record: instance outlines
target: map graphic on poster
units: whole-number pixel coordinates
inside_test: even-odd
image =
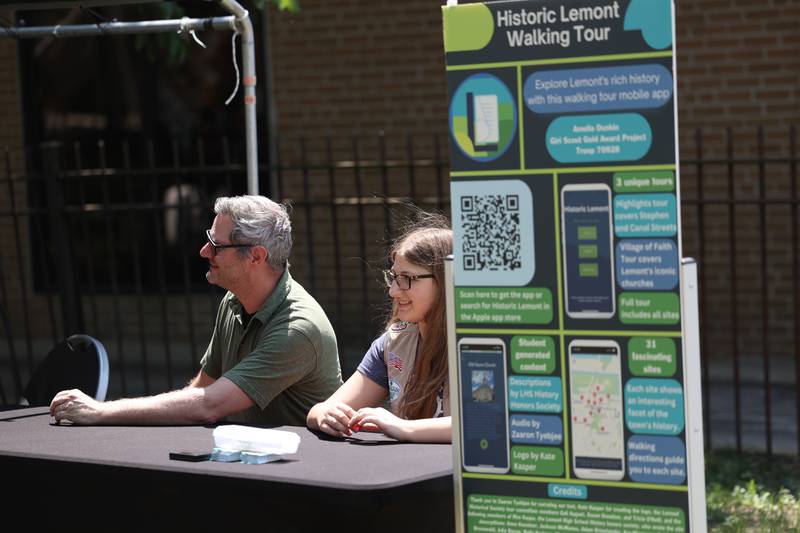
[[[620,350],[616,343],[602,340],[576,341],[569,345],[571,420],[573,436],[573,467],[577,477],[585,479],[607,479],[620,480],[624,475],[624,442]]]
[[[523,0],[443,6],[449,104],[451,201],[454,234],[453,309],[457,349],[450,352],[457,394],[451,394],[460,434],[458,441],[457,498],[462,509],[457,522],[465,531],[550,530],[579,532],[587,530],[685,532],[692,530],[689,465],[690,436],[687,430],[686,368],[681,301],[681,239],[677,153],[673,5],[671,0]]]
[[[623,425],[622,421],[621,392],[617,379],[595,375],[581,376],[573,374],[571,382],[572,391],[572,427],[576,444],[574,452],[576,456],[621,457],[623,452],[622,440],[614,438],[616,434],[622,434]],[[621,461],[618,469],[622,472]]]

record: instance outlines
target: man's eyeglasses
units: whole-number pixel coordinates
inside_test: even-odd
[[[385,283],[390,289],[393,283],[397,283],[398,288],[402,290],[410,290],[413,282],[419,279],[430,278],[434,278],[434,274],[420,274],[416,275],[396,274],[390,270],[384,270],[383,272]]]
[[[215,257],[220,249],[233,248],[247,248],[253,246],[249,244],[218,244],[211,238],[210,230],[206,230],[206,235],[208,243],[212,249],[212,255]]]

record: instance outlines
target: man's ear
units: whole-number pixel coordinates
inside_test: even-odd
[[[253,246],[251,249],[250,260],[253,264],[257,264],[266,263],[268,259],[268,252],[264,246]]]

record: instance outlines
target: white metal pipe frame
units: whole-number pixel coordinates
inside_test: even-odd
[[[53,37],[57,38],[127,34],[163,33],[174,32],[189,32],[199,30],[230,30],[241,34],[242,62],[241,82],[244,89],[245,132],[246,140],[247,172],[247,184],[248,194],[259,194],[258,174],[255,49],[253,26],[247,10],[234,0],[215,0],[232,16],[205,18],[190,18],[128,22],[111,21],[89,24],[28,27],[21,26],[9,27],[0,27],[0,37],[8,37],[20,39]],[[43,4],[11,4],[9,7],[42,9]],[[64,2],[57,2],[53,5],[45,4],[48,8],[63,7]],[[79,4],[85,5],[85,2],[73,2],[72,5]]]

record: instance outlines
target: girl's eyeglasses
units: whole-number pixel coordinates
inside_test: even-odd
[[[419,280],[417,279],[432,278],[436,277],[432,274],[418,274],[416,275],[396,274],[390,270],[384,270],[383,272],[385,283],[390,289],[393,283],[397,283],[398,288],[402,290],[410,290],[411,288],[412,282]]]

